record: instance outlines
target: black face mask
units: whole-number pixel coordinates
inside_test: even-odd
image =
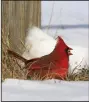
[[[69,59],[69,55],[68,54],[69,48],[66,48],[65,51],[68,57],[68,61]]]

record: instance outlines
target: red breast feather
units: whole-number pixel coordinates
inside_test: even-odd
[[[28,72],[29,72],[27,76],[29,77],[30,76],[34,75],[35,73],[39,73],[41,78],[42,77],[49,75],[48,74],[54,78],[65,78],[67,74],[69,65],[69,56],[67,52],[65,51],[68,50],[72,50],[71,48],[67,46],[61,37],[58,37],[58,41],[56,45],[54,50],[53,51],[53,52],[48,55],[46,55],[42,57],[37,59],[29,60],[29,62],[27,66],[28,68]]]

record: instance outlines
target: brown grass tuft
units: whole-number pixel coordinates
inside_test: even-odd
[[[88,68],[84,68],[80,69],[75,73],[72,73],[67,76],[66,80],[71,81],[89,81],[89,66]]]
[[[2,63],[1,61],[2,69],[2,81],[7,78],[15,78],[22,79],[26,79],[26,73],[27,73],[25,69],[22,70],[21,67],[18,62],[19,62],[19,60],[12,56],[8,55],[8,54],[7,50],[10,49],[10,45],[8,35],[8,33],[6,37],[4,30],[2,30],[2,37],[1,35],[2,39],[2,50],[1,48],[2,54]]]

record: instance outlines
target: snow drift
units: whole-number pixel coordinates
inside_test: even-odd
[[[72,82],[64,81],[57,80],[51,79],[53,80],[37,81],[22,80],[14,79],[6,79],[2,84],[2,101],[88,101],[88,85],[89,83],[86,81],[70,81]]]
[[[25,40],[25,45],[26,49],[24,53],[23,52],[22,56],[27,59],[31,59],[36,57],[40,57],[48,54],[52,52],[55,47],[57,41],[47,34],[45,33],[40,29],[36,27],[33,27],[29,29],[27,35],[26,39]]]

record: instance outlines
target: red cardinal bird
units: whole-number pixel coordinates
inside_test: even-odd
[[[29,60],[26,59],[22,57],[18,54],[10,50],[7,51],[9,52],[7,53],[12,54],[16,57],[21,60],[25,63],[25,68],[27,68],[28,72],[27,77],[30,77],[37,73],[38,74],[40,74],[40,77],[46,78],[44,77],[48,76],[52,76],[50,77],[55,78],[60,79],[58,78],[64,79],[66,76],[68,72],[69,62],[69,55],[71,55],[73,54],[69,51],[73,49],[69,47],[65,44],[65,43],[61,37],[58,37],[58,40],[54,50],[48,55],[46,55],[40,58],[36,58]]]
[[[28,71],[27,77],[30,77],[36,73],[39,73],[41,77],[44,77],[45,75],[45,77],[49,75],[49,76],[53,76],[55,78],[60,78],[64,79],[66,76],[68,72],[69,62],[69,55],[71,55],[73,54],[69,51],[73,49],[69,47],[65,44],[65,43],[61,37],[58,37],[58,41],[56,45],[54,50],[48,55],[43,56],[40,58],[33,59],[29,60],[26,62],[27,66],[25,67],[29,70]]]

